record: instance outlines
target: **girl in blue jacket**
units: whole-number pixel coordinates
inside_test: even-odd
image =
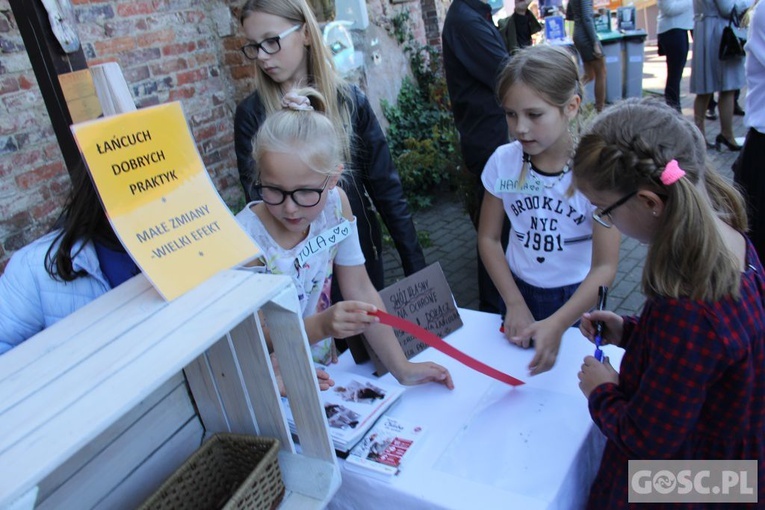
[[[137,274],[140,270],[119,242],[109,223],[88,173],[83,167],[73,174],[72,190],[53,231],[17,251],[11,259],[0,279],[0,355]]]

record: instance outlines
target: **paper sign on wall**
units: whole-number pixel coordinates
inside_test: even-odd
[[[597,33],[607,33],[611,32],[611,17],[610,10],[606,9],[601,9],[599,13],[596,13],[593,17],[595,28]]]
[[[113,229],[133,259],[163,297],[172,300],[219,272],[253,258],[261,252],[256,244],[241,228],[217,192],[205,168],[185,119],[180,103],[174,102],[72,126],[72,131],[92,177]]]
[[[563,42],[566,38],[564,19],[562,16],[549,16],[545,18],[545,39],[548,43]]]
[[[441,268],[440,264],[437,262],[387,287],[379,292],[388,313],[408,320],[417,324],[442,338],[461,327],[463,323],[457,309],[452,293]],[[394,330],[408,360],[429,346],[402,330]],[[373,362],[377,375],[383,375],[388,371],[366,341],[365,345]]]
[[[635,22],[635,18],[636,10],[634,6],[628,6],[624,7],[618,7],[617,12],[617,24],[619,30],[628,31],[635,30],[636,27]]]

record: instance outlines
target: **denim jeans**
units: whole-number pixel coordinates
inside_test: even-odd
[[[675,28],[658,35],[658,42],[661,46],[666,56],[667,74],[665,89],[665,99],[668,105],[681,112],[680,95],[680,88],[683,70],[687,61],[687,57],[689,49],[688,31],[683,29]]]
[[[555,288],[542,288],[531,285],[525,282],[513,274],[515,282],[529,309],[535,320],[539,321],[545,319],[557,311],[562,305],[566,303],[578,288],[579,283]],[[506,312],[506,306],[502,302],[502,317]]]

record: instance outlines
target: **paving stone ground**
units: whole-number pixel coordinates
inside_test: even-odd
[[[478,310],[478,296],[476,280],[476,233],[462,205],[455,196],[438,196],[431,208],[414,213],[414,219],[418,231],[426,233],[431,243],[425,250],[427,263],[439,262],[459,307]],[[640,290],[640,281],[647,247],[632,239],[622,238],[619,265],[615,281],[609,293],[609,308],[621,314],[638,314],[645,298]],[[643,82],[644,93],[655,93],[662,96],[666,77],[665,58],[657,55],[656,46],[647,44],[645,51]],[[738,154],[723,148],[723,152],[708,150],[708,156],[712,165],[726,177],[732,179],[731,167]],[[387,284],[393,283],[404,276],[395,248],[386,247],[384,254]],[[684,115],[692,119],[694,95],[689,93],[690,55],[689,60],[683,75],[681,101]],[[713,141],[719,131],[719,121],[706,121],[707,140]],[[735,116],[734,121],[734,132],[737,137],[744,137],[746,129],[743,125],[743,117]],[[744,106],[744,89],[740,103]]]

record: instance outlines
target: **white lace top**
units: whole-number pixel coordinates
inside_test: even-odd
[[[350,221],[343,217],[341,200],[337,187],[327,191],[328,196],[324,209],[310,225],[307,237],[291,249],[282,248],[272,237],[256,214],[252,211],[251,206],[259,202],[252,202],[236,215],[236,219],[256,242],[262,251],[260,258],[263,265],[251,269],[270,274],[282,274],[291,276],[296,287],[304,318],[327,309],[331,304],[330,294],[334,263],[343,266],[363,265],[365,261],[359,242],[356,220]],[[311,345],[314,361],[325,364],[329,362],[331,342],[329,337]]]

